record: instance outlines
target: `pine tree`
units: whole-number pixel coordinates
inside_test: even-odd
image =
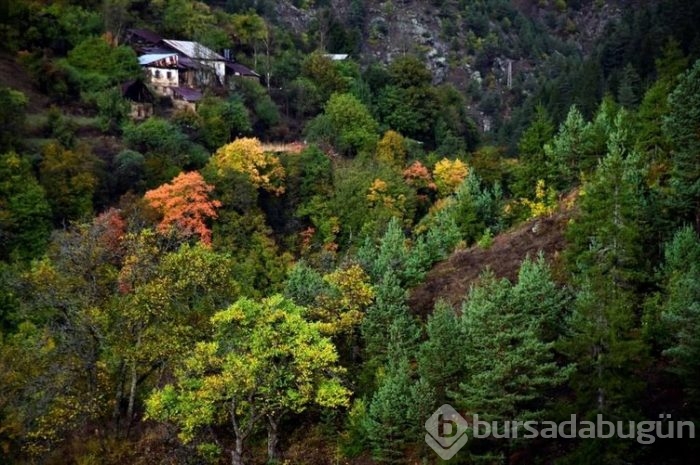
[[[666,249],[664,271],[666,278],[665,291],[666,297],[662,306],[661,319],[665,332],[670,336],[663,353],[672,359],[671,371],[678,375],[686,392],[689,406],[695,415],[700,414],[700,239],[692,228],[686,227],[678,231]]]
[[[419,334],[416,324],[413,320],[406,302],[406,291],[402,288],[397,274],[392,270],[388,270],[376,290],[375,302],[368,308],[361,327],[367,359],[375,362],[386,363],[389,357],[390,344],[393,340],[397,350],[407,350],[416,345]]]
[[[573,105],[569,111],[565,120],[560,126],[556,136],[544,147],[546,158],[546,171],[550,177],[544,181],[560,190],[568,189],[577,182],[581,164],[588,157],[588,132],[587,124],[579,110]]]
[[[541,259],[533,264],[527,258],[522,267],[518,283],[514,287],[507,279],[498,280],[491,274],[483,275],[478,285],[472,288],[463,306],[461,324],[463,335],[460,349],[465,369],[465,377],[458,390],[452,393],[454,404],[469,414],[478,414],[480,419],[488,421],[496,420],[500,422],[511,419],[526,420],[542,418],[544,413],[551,405],[552,392],[563,385],[568,379],[572,370],[572,366],[561,366],[555,361],[554,342],[545,340],[545,335],[551,338],[548,318],[564,313],[560,293],[551,282],[548,269]],[[545,283],[546,295],[539,289],[532,288],[535,282]],[[513,444],[504,444],[499,447],[508,447]]]
[[[427,338],[420,346],[418,357],[418,368],[422,378],[434,388],[439,405],[445,403],[447,399],[447,392],[455,390],[461,380],[465,370],[461,353],[461,348],[457,342],[463,340],[462,330],[454,310],[449,304],[441,300],[436,303],[433,314],[428,317],[428,321],[426,326]]]
[[[694,222],[697,230],[700,230],[700,159],[698,155],[700,151],[700,60],[698,60],[691,69],[681,76],[678,85],[669,97],[670,112],[664,119],[664,129],[673,145],[673,150],[671,160],[671,186],[673,190],[673,207],[680,215],[680,219]]]
[[[625,108],[629,109],[635,107],[638,102],[639,102],[640,84],[641,79],[635,68],[629,62],[623,70],[618,88],[617,97],[618,102]]]
[[[624,130],[619,117],[615,124],[619,127],[610,136],[607,155],[601,162],[591,181],[584,185],[580,204],[581,212],[567,231],[569,241],[568,258],[574,273],[574,282],[578,288],[572,315],[568,318],[566,336],[559,347],[577,366],[570,385],[576,394],[575,412],[589,419],[599,414],[618,419],[634,419],[644,384],[642,375],[647,362],[647,348],[641,337],[637,292],[649,278],[648,252],[642,245],[648,230],[645,216],[647,211],[645,173],[636,154],[626,154]],[[592,456],[605,456],[611,461],[629,459],[632,448],[620,441],[583,441],[570,458],[576,463],[587,463]]]
[[[519,163],[515,174],[516,178],[513,187],[514,193],[518,198],[532,196],[532,186],[540,179],[552,179],[551,174],[546,173],[546,161],[544,145],[550,142],[554,134],[555,127],[546,110],[542,105],[537,105],[533,122],[523,133],[518,144]]]

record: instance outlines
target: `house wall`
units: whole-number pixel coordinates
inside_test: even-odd
[[[172,102],[174,108],[178,110],[182,110],[184,109],[196,112],[196,104],[193,102],[189,102],[185,100],[177,99],[173,99]]]
[[[131,106],[130,117],[135,120],[140,120],[148,118],[154,114],[154,109],[152,103],[145,103],[131,102]]]
[[[151,85],[156,93],[160,95],[167,96],[171,95],[170,87],[175,87],[179,85],[179,74],[177,69],[152,67],[146,67],[146,71]]]

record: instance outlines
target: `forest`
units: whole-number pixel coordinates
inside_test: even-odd
[[[469,421],[586,421],[655,422],[658,439],[640,442],[637,437],[507,437],[505,429],[483,438],[467,426],[467,443],[448,461],[459,464],[670,465],[691,463],[700,451],[695,431],[700,425],[700,30],[700,3],[692,0],[281,0],[3,0],[0,11],[0,464],[193,464],[435,464],[443,462],[426,439],[426,421],[445,403]],[[692,434],[662,439],[674,422],[684,422]]]

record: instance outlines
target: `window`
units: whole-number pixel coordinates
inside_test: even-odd
[[[159,79],[161,76],[160,70],[155,70],[154,73],[154,77],[157,79]]]
[[[172,80],[172,73],[171,71],[167,71],[166,74],[166,76],[168,80]]]

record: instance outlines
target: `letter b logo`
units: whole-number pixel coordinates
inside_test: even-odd
[[[425,435],[425,441],[442,459],[447,460],[451,458],[467,443],[468,439],[466,433],[468,426],[466,421],[452,406],[445,404],[435,411],[425,423],[425,427],[428,434]]]

